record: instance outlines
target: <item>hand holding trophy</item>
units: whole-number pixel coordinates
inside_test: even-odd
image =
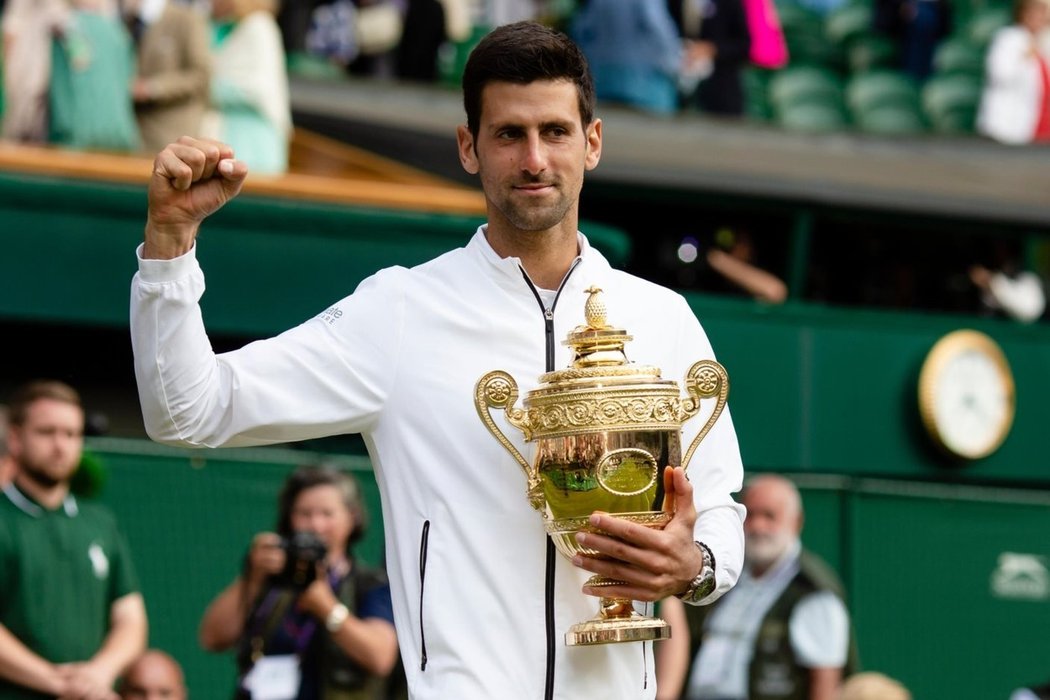
[[[692,456],[725,407],[729,385],[726,369],[712,359],[695,362],[685,376],[685,399],[674,381],[661,379],[659,367],[633,365],[627,361],[623,346],[633,338],[621,329],[608,326],[600,289],[591,287],[585,307],[586,326],[575,328],[563,342],[575,350],[571,367],[541,375],[539,387],[528,393],[521,408],[516,407],[518,388],[515,379],[501,369],[484,374],[475,385],[475,403],[480,419],[525,471],[528,501],[542,513],[547,531],[559,551],[571,560],[574,555],[601,556],[577,543],[577,532],[595,532],[588,517],[597,510],[652,528],[663,528],[673,515],[664,504],[664,470],[680,466],[686,469]],[[602,597],[598,617],[572,626],[566,636],[568,646],[667,639],[671,632],[665,621],[637,614],[631,600]],[[533,465],[526,460],[494,422],[490,409],[504,410],[509,423],[523,433],[526,441],[538,443]],[[714,410],[681,458],[681,424],[700,413],[701,399],[715,399]],[[593,588],[619,584],[596,574],[586,583]]]

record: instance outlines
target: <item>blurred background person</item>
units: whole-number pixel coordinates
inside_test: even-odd
[[[985,65],[985,82],[977,119],[978,132],[1004,143],[1019,144],[1050,140],[1050,40],[1047,29],[1050,22],[1050,10],[1047,0],[1015,0],[1013,8],[1013,23],[996,31],[987,53]]]
[[[685,62],[698,81],[694,89],[689,83],[683,85],[684,93],[682,97],[684,106],[694,106],[704,112],[717,115],[738,117],[744,115],[745,105],[742,71],[749,64],[751,49],[751,37],[741,0],[668,0],[668,6],[684,40]]]
[[[51,78],[52,40],[64,28],[69,19],[69,8],[66,0],[7,0],[4,6],[2,18],[4,101],[2,137],[9,140],[31,143],[45,143],[48,137],[48,90]]]
[[[788,294],[787,286],[779,277],[755,264],[755,245],[751,234],[745,229],[734,229],[724,228],[715,233],[715,244],[706,253],[706,264],[735,290],[746,294],[759,301],[776,304],[786,301]]]
[[[838,695],[836,695],[836,700],[911,700],[911,693],[899,682],[883,674],[875,672],[861,672],[853,675],[844,682]]]
[[[8,411],[6,406],[0,405],[0,489],[13,479],[15,463],[9,454],[7,447],[8,417]]]
[[[570,33],[587,58],[592,72],[598,100],[618,103],[657,113],[671,114],[678,109],[678,81],[681,64],[682,43],[664,0],[584,0],[578,3],[578,8],[572,20]]]
[[[903,71],[917,82],[925,81],[932,73],[934,52],[941,41],[951,32],[952,24],[951,6],[948,0],[875,0],[873,21],[875,29],[895,40],[900,49],[900,64]]]
[[[80,462],[83,445],[84,413],[76,390],[58,381],[36,381],[17,389],[10,401],[9,451],[17,466],[15,478],[0,494],[0,696],[6,700],[44,697],[114,699],[113,682],[144,649],[147,635],[146,611],[128,548],[112,514],[99,505],[80,500],[70,493],[70,482]]]
[[[187,694],[183,670],[178,662],[168,654],[156,649],[149,649],[132,664],[125,673],[118,684],[118,689],[121,700],[186,700]]]
[[[992,242],[992,251],[988,265],[976,264],[970,267],[968,274],[979,295],[979,312],[983,315],[1005,316],[1024,323],[1033,323],[1042,317],[1046,307],[1045,289],[1042,280],[1036,273],[1022,268],[1021,255],[1007,241],[999,239]]]
[[[118,14],[114,0],[72,0],[69,20],[53,42],[51,79],[49,91],[49,142],[71,148],[130,152],[140,149],[140,141],[131,94],[131,86],[134,74],[134,50],[130,35]]]
[[[183,135],[197,135],[200,131],[201,121],[209,100],[211,62],[208,27],[204,16],[192,8],[169,0],[124,0],[125,19],[130,24],[136,47],[137,69],[131,91],[144,150],[152,155]]]
[[[748,509],[745,521],[745,568],[736,586],[711,606],[689,606],[674,597],[664,600],[659,613],[672,627],[672,638],[658,645],[656,666],[658,698],[668,700],[679,697],[691,700],[746,700],[750,698],[804,698],[808,700],[834,700],[843,677],[852,669],[852,633],[840,582],[830,568],[813,554],[803,549],[799,538],[804,520],[801,497],[792,481],[777,475],[759,475],[747,481],[741,500]]]
[[[398,652],[389,586],[384,572],[366,566],[352,557],[352,544],[363,536],[366,516],[357,484],[348,474],[327,468],[305,467],[296,470],[286,481],[279,497],[277,533],[263,532],[254,536],[240,575],[210,603],[202,619],[198,636],[203,647],[211,652],[236,648],[239,673],[237,689],[238,698],[252,698],[264,684],[279,682],[296,700],[326,700],[345,697],[382,698],[386,678],[397,662]]]
[[[281,35],[274,16],[275,0],[212,0],[212,16],[215,23],[212,56],[211,109],[206,113],[201,130],[203,136],[220,140],[233,147],[238,159],[244,161],[254,174],[280,174],[287,170],[292,123],[286,62]]]

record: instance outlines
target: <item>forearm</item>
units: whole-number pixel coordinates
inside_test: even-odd
[[[838,692],[842,677],[842,670],[839,668],[812,668],[810,671],[810,691],[809,700],[835,700],[838,696]]]
[[[28,648],[4,626],[0,625],[0,677],[19,685],[56,696],[61,692],[60,678],[54,665]]]
[[[787,299],[787,287],[779,278],[761,269],[719,251],[712,251],[708,258],[712,268],[756,298],[765,301],[775,303],[781,303]]]
[[[675,700],[681,697],[686,676],[688,672],[690,643],[689,630],[683,603],[676,598],[668,598],[660,605],[659,615],[671,627],[671,638],[654,647],[657,687],[656,696],[657,700]]]
[[[139,656],[144,652],[148,635],[147,619],[144,601],[141,593],[128,593],[112,603],[110,615],[110,628],[100,648],[91,659],[91,664],[101,669],[112,682]]]
[[[385,620],[372,618],[363,620],[351,615],[337,632],[332,635],[333,639],[351,659],[374,675],[385,676],[389,674],[395,665],[398,654],[398,646],[394,626]]]
[[[249,603],[258,592],[259,585],[251,586],[241,578],[237,578],[222,591],[207,608],[202,618],[198,633],[199,644],[206,650],[217,652],[232,648],[243,633],[244,622]]]

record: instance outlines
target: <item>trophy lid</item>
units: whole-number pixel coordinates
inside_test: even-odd
[[[563,344],[573,348],[574,352],[572,367],[579,368],[624,365],[628,363],[624,349],[625,344],[634,338],[624,330],[612,327],[607,323],[607,309],[599,287],[592,286],[586,290],[589,295],[584,308],[586,325],[578,327],[569,333]]]

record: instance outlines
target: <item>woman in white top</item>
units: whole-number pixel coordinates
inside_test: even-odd
[[[218,139],[232,146],[239,159],[245,161],[255,174],[280,174],[288,168],[288,144],[291,132],[291,115],[285,55],[279,28],[274,17],[275,0],[212,0],[212,16],[216,23],[213,47],[212,108],[206,116],[202,128],[205,136]]]
[[[1041,118],[1047,110],[1047,71],[1050,54],[1047,27],[1050,22],[1050,8],[1046,0],[1015,0],[1014,23],[999,30],[994,37],[986,57],[986,79],[977,122],[979,132],[1001,142],[1014,144],[1029,143],[1035,140]]]

